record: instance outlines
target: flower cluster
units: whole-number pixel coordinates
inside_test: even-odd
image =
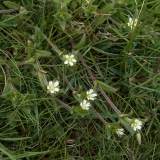
[[[48,85],[47,88],[51,94],[59,91],[59,81],[54,81],[56,82],[51,81],[50,80]]]
[[[138,131],[141,130],[142,126],[142,121],[141,121],[138,119],[132,119],[130,124],[134,131]],[[115,133],[119,136],[125,135],[124,134],[124,129],[122,128],[117,128],[116,130],[115,128]]]
[[[90,101],[94,101],[97,96],[97,95],[93,89],[89,89],[91,90],[86,91],[85,96],[87,97],[80,102],[80,106],[82,110],[90,110],[88,109],[92,106],[91,105]],[[48,91],[52,94],[56,94],[54,93],[59,92],[60,88],[59,90],[59,81],[55,80],[57,81],[49,81],[48,85],[47,86]],[[133,129],[135,132],[141,130],[143,122],[138,119],[131,119],[133,120],[129,120],[131,128],[133,128]],[[119,136],[123,136],[124,134],[124,129],[122,128],[117,128],[113,131]]]
[[[98,95],[93,91],[93,89],[88,90],[86,93],[86,98],[87,98],[87,100],[84,99],[83,101],[80,103],[80,105],[83,110],[88,110],[91,105],[90,103],[89,100],[92,100],[93,101],[97,95]],[[87,101],[88,100],[88,101]]]
[[[130,16],[129,21],[128,23],[127,23],[130,28],[133,29],[135,26],[136,28],[137,22],[138,24],[138,19],[132,19]]]

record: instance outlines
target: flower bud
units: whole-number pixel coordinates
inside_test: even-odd
[[[141,143],[141,136],[140,132],[137,132],[136,135],[137,140],[140,145]]]

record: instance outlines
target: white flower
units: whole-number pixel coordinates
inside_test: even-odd
[[[136,119],[132,121],[131,126],[134,130],[134,131],[139,130],[142,128],[142,121],[141,121],[137,119]]]
[[[131,27],[132,30],[135,26],[136,28],[137,22],[138,24],[138,19],[132,19],[130,16],[129,21],[128,23],[127,23],[129,27]]]
[[[116,129],[116,132],[118,136],[120,136],[124,135],[124,129],[123,128],[120,128]]]
[[[83,100],[80,104],[80,105],[83,110],[88,110],[91,104],[88,102],[86,101],[88,100]]]
[[[76,59],[75,59],[73,54],[70,55],[65,55],[64,58],[65,56],[65,60],[64,64],[69,64],[71,66],[75,65],[73,64],[76,63]]]
[[[59,82],[58,81],[52,82],[54,81],[49,81],[49,85],[47,86],[47,90],[48,89],[50,93],[54,93],[59,91]]]
[[[94,93],[93,89],[90,89],[90,90],[86,92],[87,98],[89,100],[94,100],[97,95],[98,94]]]

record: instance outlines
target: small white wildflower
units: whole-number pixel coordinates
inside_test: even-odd
[[[81,108],[84,110],[88,110],[91,104],[86,100],[83,100],[80,104]]]
[[[90,89],[90,90],[86,92],[87,98],[89,100],[94,100],[97,95],[98,94],[94,93],[93,89]]]
[[[134,130],[134,131],[139,130],[142,128],[142,121],[141,121],[137,119],[136,119],[132,121],[131,126]]]
[[[65,64],[69,64],[71,66],[75,65],[73,64],[77,62],[76,59],[75,59],[73,54],[69,55],[64,55],[65,59],[64,65]]]
[[[129,21],[128,23],[127,23],[129,27],[131,27],[132,30],[135,26],[136,28],[137,22],[138,24],[138,19],[132,19],[130,16]]]
[[[49,85],[47,86],[47,90],[48,89],[50,93],[54,93],[59,91],[59,82],[58,81],[52,82],[54,81],[49,81]]]
[[[124,129],[123,128],[120,128],[116,129],[116,132],[118,136],[120,136],[124,135]]]

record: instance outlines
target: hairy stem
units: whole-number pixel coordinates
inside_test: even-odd
[[[110,105],[113,109],[118,115],[122,115],[122,114],[118,109],[113,103],[103,90],[98,84],[98,88],[106,100]],[[83,64],[86,68],[87,69],[88,73],[91,78],[93,82],[93,84],[96,80],[96,79],[91,71],[83,58],[79,52],[79,57]]]
[[[21,9],[17,8],[15,9],[10,9],[4,10],[0,10],[0,14],[10,13],[19,11]]]

